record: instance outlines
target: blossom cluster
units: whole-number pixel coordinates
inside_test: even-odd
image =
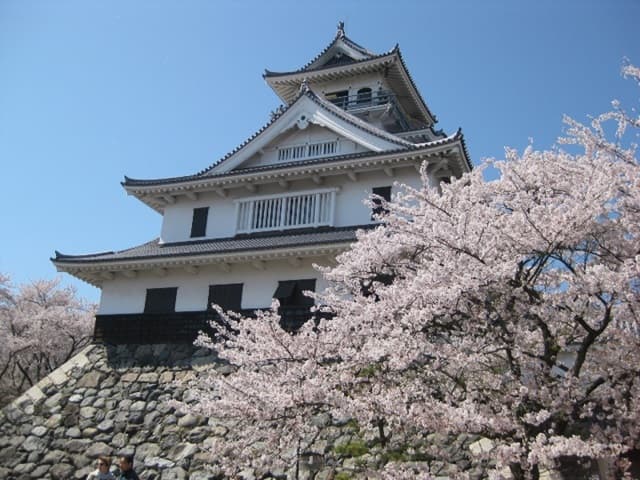
[[[429,187],[428,164],[423,165],[423,188],[403,187],[384,207],[380,227],[359,233],[357,245],[340,256],[335,267],[321,269],[330,286],[315,297],[319,307],[333,313],[333,318],[307,323],[294,335],[281,330],[276,306],[252,319],[222,313],[230,329],[215,344],[202,340],[236,368],[233,373],[206,376],[195,389],[198,411],[236,422],[237,441],[215,444],[218,460],[227,473],[236,474],[247,466],[262,469],[286,468],[313,445],[324,425],[313,420],[323,413],[333,419],[350,419],[376,433],[379,445],[417,443],[429,432],[477,434],[492,440],[493,478],[500,478],[505,469],[517,478],[535,478],[543,468],[557,467],[567,457],[614,458],[640,446],[640,171],[634,146],[622,147],[625,132],[640,125],[615,104],[613,111],[595,118],[590,128],[567,118],[567,133],[560,143],[581,147],[579,154],[565,151],[507,150],[505,160],[488,162],[500,172],[499,180],[485,182],[482,167],[437,189]],[[389,464],[379,474],[416,478],[415,465]],[[617,138],[607,140],[604,123],[616,122]],[[640,70],[629,65],[624,72],[638,81]]]

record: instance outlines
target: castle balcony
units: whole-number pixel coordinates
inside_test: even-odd
[[[212,336],[216,335],[216,323],[221,324],[221,319],[215,311],[191,311],[190,312],[148,313],[96,315],[93,343],[124,344],[155,344],[168,343],[172,344],[193,343],[201,330]],[[283,329],[290,332],[295,332],[307,321],[311,319],[330,318],[329,314],[317,312],[311,312],[310,306],[304,305],[280,306],[279,313],[281,317],[280,323]],[[246,317],[253,317],[258,309],[246,309],[239,312]]]
[[[240,199],[236,201],[237,217],[236,232],[241,234],[309,227],[333,226],[334,218],[336,189],[324,189],[326,190],[307,191],[303,193],[293,193]]]
[[[400,108],[395,94],[389,90],[381,90],[373,91],[368,88],[360,89],[355,95],[347,95],[347,91],[341,92],[335,92],[327,96],[327,100],[340,108],[360,117],[383,118],[382,126],[392,132],[407,131],[416,128],[411,126],[406,116]]]

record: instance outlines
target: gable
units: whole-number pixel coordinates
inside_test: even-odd
[[[378,152],[397,149],[412,144],[391,134],[377,129],[316,96],[312,91],[306,91],[275,120],[218,164],[206,173],[211,174],[219,174],[250,167],[270,165],[312,158],[328,157],[365,151]]]
[[[343,136],[328,128],[313,124],[309,124],[305,129],[293,128],[284,132],[247,159],[233,170],[299,161],[322,157],[327,157],[372,151],[371,149]]]
[[[356,45],[349,41],[343,36],[339,36],[325,52],[321,53],[318,57],[302,69],[307,70],[346,64],[372,57],[374,54],[361,48],[357,48]]]
[[[320,67],[325,67],[341,65],[352,63],[357,60],[347,54],[340,52],[336,52],[333,56],[326,60]]]

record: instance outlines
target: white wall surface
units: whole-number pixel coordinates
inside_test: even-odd
[[[212,238],[224,238],[233,237],[236,233],[236,206],[235,199],[246,197],[256,197],[281,193],[288,193],[337,187],[334,226],[338,227],[371,223],[370,210],[361,202],[372,192],[372,188],[391,185],[395,182],[404,183],[414,186],[420,186],[419,173],[412,167],[395,170],[395,177],[390,177],[382,172],[359,173],[357,182],[353,182],[344,175],[326,178],[321,187],[309,180],[292,183],[291,188],[285,189],[277,185],[260,186],[257,192],[252,193],[238,189],[231,190],[227,198],[223,198],[216,194],[201,194],[197,201],[190,200],[181,196],[176,203],[165,207],[160,240],[167,243]],[[209,206],[209,214],[206,231],[206,237],[190,238],[193,208]],[[395,187],[391,191],[397,191]]]
[[[118,273],[113,280],[104,282],[98,314],[143,313],[145,304],[146,290],[152,288],[178,287],[176,302],[176,311],[201,311],[206,309],[209,286],[216,284],[243,283],[242,309],[270,307],[273,295],[278,285],[278,281],[316,278],[316,291],[324,290],[326,284],[318,272],[313,269],[312,262],[321,263],[323,259],[315,259],[303,259],[299,267],[294,267],[284,261],[265,262],[265,270],[258,270],[249,265],[232,264],[230,272],[226,273],[216,267],[202,267],[197,274],[191,274],[182,269],[170,269],[165,277],[157,277],[152,273],[141,272],[137,278],[127,278]]]
[[[358,90],[366,87],[371,88],[374,94],[378,89],[389,90],[389,86],[384,79],[381,73],[370,73],[372,74],[361,75],[354,77],[346,78],[320,83],[312,83],[310,84],[313,91],[323,95],[333,92],[343,90],[348,90],[350,95],[356,95]]]
[[[311,124],[302,130],[294,129],[279,137],[277,141],[270,146],[265,148],[262,153],[258,153],[242,164],[242,167],[252,167],[272,164],[283,163],[278,160],[278,148],[308,144],[333,141],[338,140],[338,149],[335,155],[342,155],[367,151],[368,150],[355,142],[339,136],[332,130],[318,126],[318,125]],[[301,161],[312,157],[300,158]]]

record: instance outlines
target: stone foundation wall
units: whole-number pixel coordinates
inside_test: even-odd
[[[190,379],[202,368],[223,367],[205,352],[188,345],[156,345],[107,347],[102,345],[91,345],[29,390],[0,413],[0,479],[84,479],[95,467],[95,458],[99,455],[134,454],[136,471],[146,479],[210,479],[215,477],[203,467],[210,461],[206,439],[211,436],[227,434],[226,430],[218,425],[210,425],[207,419],[191,415],[179,416],[165,403],[171,399],[183,399],[185,392],[174,384],[174,380]]]
[[[0,479],[12,480],[45,479],[59,480],[84,479],[94,468],[97,455],[113,456],[123,453],[134,454],[136,471],[143,480],[172,480],[176,479],[209,480],[222,478],[206,467],[216,460],[208,447],[211,437],[227,437],[234,433],[219,421],[176,411],[166,403],[172,399],[189,401],[189,391],[174,381],[185,381],[195,378],[202,369],[230,369],[207,351],[188,345],[160,345],[90,346],[44,379],[0,412]],[[375,468],[385,456],[378,447],[349,422],[338,425],[327,425],[325,436],[316,443],[318,450],[311,458],[320,459],[320,464],[312,467],[302,462],[298,478],[321,480],[356,478],[367,478],[361,472],[366,465]],[[464,435],[451,439],[438,434],[425,435],[426,442],[453,449],[456,466],[434,460],[429,463],[442,479],[458,467],[469,469],[468,453],[488,447],[475,436]],[[472,480],[484,477],[482,469],[469,472]],[[294,478],[293,471],[281,473],[281,478]],[[246,479],[254,478],[253,473],[247,470]]]

